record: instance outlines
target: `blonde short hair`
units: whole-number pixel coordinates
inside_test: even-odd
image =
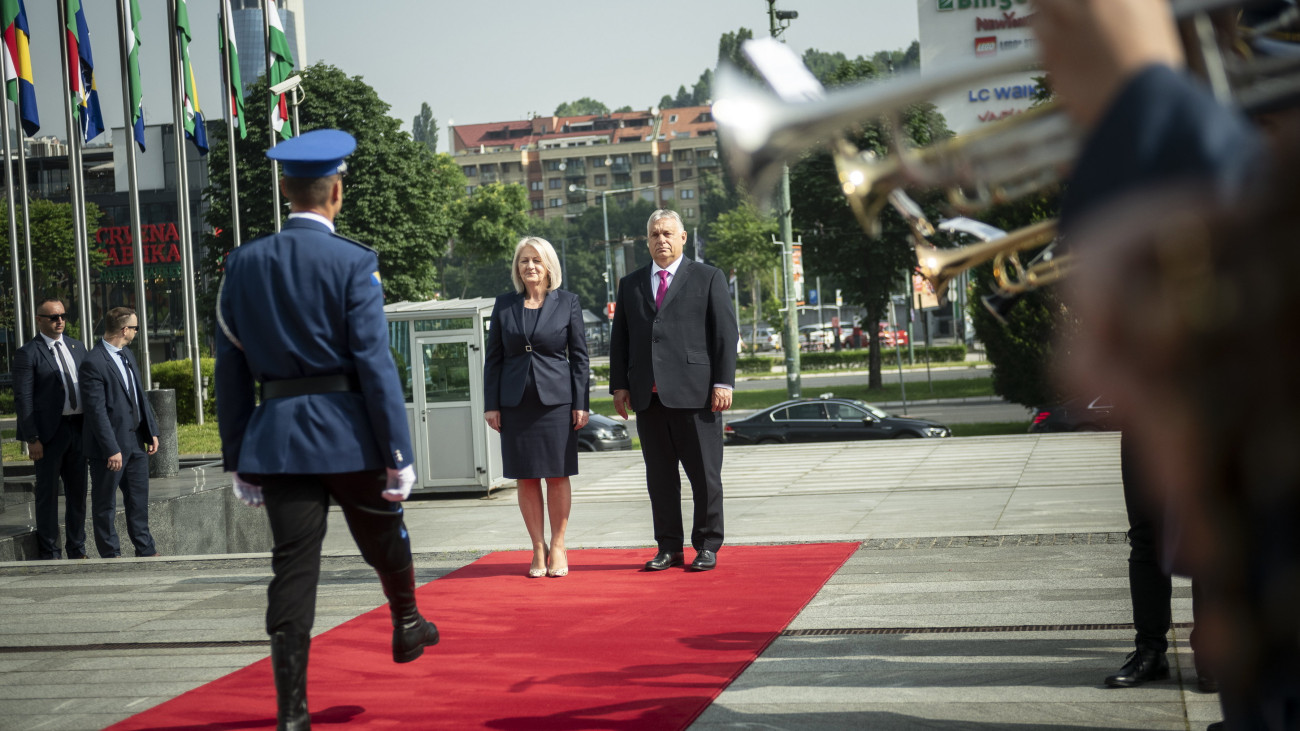
[[[548,241],[539,237],[527,236],[520,240],[516,246],[512,259],[511,276],[516,292],[524,292],[525,286],[519,275],[518,266],[522,250],[525,246],[530,246],[536,249],[547,272],[549,281],[547,291],[555,290],[559,287],[562,280],[561,267],[554,248]]]

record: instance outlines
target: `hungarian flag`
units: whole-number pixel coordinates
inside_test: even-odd
[[[273,3],[268,3],[263,7],[267,8],[270,31],[269,48],[272,62],[268,73],[269,85],[273,87],[289,78],[293,72],[293,62],[292,53],[278,13]],[[293,135],[288,110],[286,94],[270,94],[270,118],[272,130],[277,130],[284,139],[290,139]]]
[[[227,56],[230,70],[229,87],[227,91],[228,105],[226,110],[228,123],[237,124],[241,139],[246,139],[247,135],[242,84],[234,26],[229,6],[229,0],[222,0],[219,21],[222,27],[219,37]],[[223,46],[228,39],[228,50]]]
[[[127,35],[128,90],[131,102],[133,135],[141,151],[146,150],[144,129],[145,125],[142,107],[142,86],[139,67],[139,23],[141,16],[137,0],[129,0],[130,26]]]
[[[191,38],[186,0],[176,0],[176,28],[181,59],[182,83],[183,98],[182,103],[183,121],[186,137],[192,141],[201,155],[207,154],[209,148],[206,136],[206,129],[198,98],[195,80],[189,54],[189,46]]]
[[[74,103],[74,116],[78,117],[86,142],[90,141],[105,130],[94,77],[94,65],[89,32],[82,6],[81,0],[66,0],[67,16],[68,63],[70,84]]]
[[[3,55],[4,77],[7,98],[20,106],[22,125],[27,136],[33,136],[38,132],[40,125],[29,51],[30,33],[23,0],[1,0],[0,5],[0,26],[3,30]]]

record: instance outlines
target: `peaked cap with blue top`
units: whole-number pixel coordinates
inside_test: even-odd
[[[304,178],[320,178],[346,172],[345,158],[355,150],[357,143],[352,134],[336,129],[321,129],[311,131],[276,145],[266,152],[267,157],[282,163],[285,177]]]

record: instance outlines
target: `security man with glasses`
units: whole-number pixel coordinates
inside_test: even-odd
[[[92,521],[96,546],[101,558],[117,558],[122,554],[115,525],[117,491],[122,491],[127,532],[137,557],[157,556],[158,552],[148,524],[149,456],[157,452],[159,427],[146,395],[136,359],[130,348],[139,328],[136,312],[127,306],[110,309],[104,316],[102,342],[83,359],[79,372],[85,403],[86,416],[83,444],[92,479],[91,496]]]
[[[13,364],[15,409],[17,413],[17,438],[28,444],[28,452],[35,465],[35,516],[39,559],[61,559],[58,513],[59,482],[61,478],[65,500],[64,548],[69,559],[85,559],[85,523],[87,488],[87,468],[83,453],[82,434],[84,408],[78,382],[78,371],[87,350],[81,342],[65,334],[66,309],[59,299],[45,299],[36,308],[38,334],[20,348],[15,355]]]
[[[217,405],[225,471],[232,472],[235,492],[249,506],[265,505],[274,543],[266,619],[278,704],[278,729],[310,729],[306,695],[306,672],[323,540],[331,498],[338,503],[364,560],[376,570],[391,610],[394,662],[411,662],[440,640],[436,627],[421,616],[416,603],[414,565],[401,505],[416,481],[402,386],[390,351],[376,251],[335,233],[334,220],[342,208],[344,160],[357,146],[350,133],[322,128],[274,146],[266,155],[284,164],[281,188],[292,209],[282,231],[249,242],[229,254],[217,300]]]

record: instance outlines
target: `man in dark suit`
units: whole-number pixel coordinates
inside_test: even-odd
[[[85,558],[85,523],[87,475],[82,443],[83,403],[78,382],[78,370],[86,354],[85,345],[65,334],[66,310],[59,299],[46,299],[36,309],[39,334],[19,349],[13,363],[15,408],[17,413],[17,437],[28,444],[28,451],[35,464],[35,512],[39,559],[60,559],[58,511],[59,482],[62,478],[65,500],[65,548],[69,559]]]
[[[657,209],[648,220],[648,244],[653,263],[621,279],[611,337],[610,384],[615,409],[626,419],[629,405],[637,414],[658,552],[644,567],[652,572],[684,564],[679,462],[691,483],[694,508],[691,542],[696,554],[690,568],[701,571],[712,570],[724,539],[721,470],[723,455],[723,412],[731,406],[738,336],[737,318],[732,310],[725,275],[719,270],[681,256],[687,236],[678,213]]]
[[[342,208],[344,160],[357,146],[352,136],[339,130],[315,130],[273,147],[266,155],[285,164],[281,187],[292,208],[282,231],[253,241],[229,253],[217,305],[217,405],[225,471],[233,472],[234,490],[249,506],[265,504],[274,542],[266,619],[278,704],[279,729],[309,729],[306,693],[306,672],[323,540],[331,498],[339,504],[365,561],[376,569],[391,608],[393,661],[411,662],[440,640],[436,627],[421,616],[416,605],[414,566],[400,502],[408,497],[416,478],[402,387],[390,350],[376,251],[335,233],[333,221]],[[261,382],[260,404],[253,386]]]
[[[138,331],[138,317],[132,308],[116,307],[105,313],[102,344],[86,355],[80,369],[86,412],[84,451],[90,465],[92,518],[96,546],[102,558],[115,558],[121,555],[115,523],[117,490],[122,490],[127,530],[137,556],[145,557],[158,555],[148,524],[149,456],[158,450],[158,429],[156,419],[145,395],[136,360],[129,347]]]

